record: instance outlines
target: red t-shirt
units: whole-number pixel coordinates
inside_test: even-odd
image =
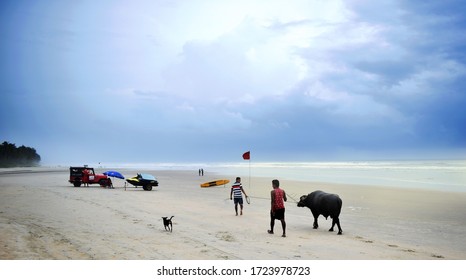
[[[278,188],[273,190],[274,194],[274,198],[272,209],[275,210],[279,209],[283,209],[285,208],[284,203],[284,192],[282,189]]]

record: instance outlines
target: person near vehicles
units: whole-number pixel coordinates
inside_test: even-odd
[[[82,172],[82,182],[85,184],[83,185],[89,187],[89,175],[90,173],[88,169],[86,167]]]
[[[283,232],[282,237],[286,237],[286,233],[285,210],[284,202],[288,201],[285,191],[279,187],[279,181],[275,179],[272,182],[273,191],[272,189],[271,194],[271,202],[270,219],[271,217],[270,226],[270,230],[268,230],[268,234],[273,234],[274,230],[275,220],[280,220],[282,225]]]
[[[108,188],[113,189],[114,189],[113,184],[111,178],[108,178],[108,183],[107,184]]]
[[[243,199],[242,194],[244,194],[246,198],[248,197],[241,185],[241,178],[236,176],[236,180],[234,184],[232,185],[230,195],[230,200],[234,199],[234,201],[236,216],[238,216],[238,203],[240,206],[240,215],[243,215]]]

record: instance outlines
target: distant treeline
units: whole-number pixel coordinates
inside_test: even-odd
[[[16,145],[5,141],[0,146],[0,167],[24,167],[35,166],[39,165],[41,158],[37,153],[34,148],[27,147],[23,145],[17,148]]]

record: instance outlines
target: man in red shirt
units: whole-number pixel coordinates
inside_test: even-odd
[[[271,192],[271,208],[270,215],[271,219],[270,224],[271,229],[267,231],[270,235],[274,233],[274,225],[276,219],[281,221],[283,232],[282,237],[286,237],[286,231],[285,212],[285,208],[284,204],[287,200],[285,191],[279,188],[279,181],[275,179],[272,183],[273,190]]]
[[[86,167],[82,172],[82,182],[85,184],[83,185],[89,187],[89,175],[90,173],[88,169]]]

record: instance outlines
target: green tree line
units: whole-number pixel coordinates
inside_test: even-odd
[[[24,167],[35,166],[39,165],[41,158],[37,153],[34,148],[24,146],[16,147],[16,145],[5,141],[0,146],[0,167]]]

